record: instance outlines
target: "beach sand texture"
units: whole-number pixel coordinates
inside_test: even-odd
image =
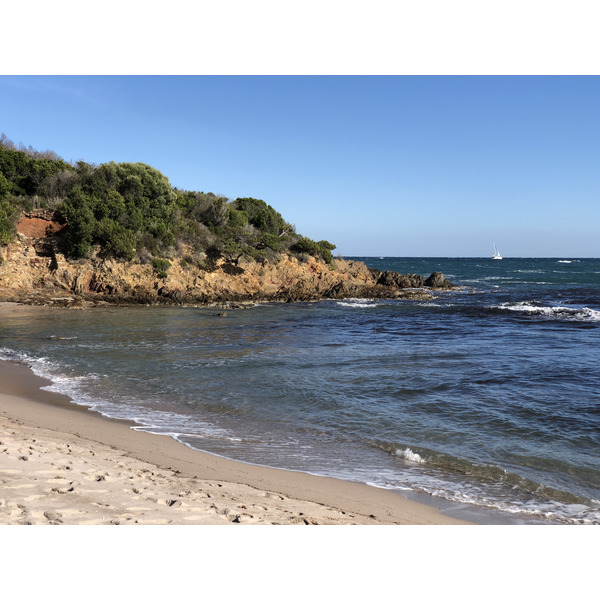
[[[0,444],[0,483],[2,490],[0,501],[0,522],[6,524],[206,524],[213,525],[233,523],[264,524],[304,524],[367,523],[373,520],[360,515],[345,514],[338,510],[311,502],[290,499],[279,494],[257,490],[241,484],[201,480],[183,476],[127,456],[122,452],[104,445],[22,425],[2,417],[0,424],[3,432]]]
[[[65,396],[39,389],[50,382],[34,375],[25,365],[0,361],[0,524],[180,524],[455,524],[464,522],[442,515],[437,509],[407,499],[393,492],[355,483],[241,463],[188,448],[169,437],[133,430],[132,423],[107,419],[84,408],[73,405]]]

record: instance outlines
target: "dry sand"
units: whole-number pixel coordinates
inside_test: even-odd
[[[435,508],[406,499],[397,493],[351,482],[240,463],[188,448],[168,437],[132,430],[132,423],[108,419],[70,403],[67,397],[39,389],[50,382],[34,375],[25,365],[0,361],[0,524],[381,524],[459,524],[464,522],[443,515]]]

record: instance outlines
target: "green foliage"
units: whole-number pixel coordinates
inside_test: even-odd
[[[156,258],[152,262],[153,267],[158,273],[165,272],[171,267],[171,263],[169,260],[165,259]]]
[[[315,256],[319,254],[319,249],[317,243],[310,239],[305,237],[301,237],[292,247],[291,250],[297,253],[306,253]]]
[[[103,247],[106,254],[125,259],[130,260],[135,256],[135,237],[133,233],[117,222],[109,218],[104,218],[97,223],[96,238]]]
[[[259,249],[253,246],[249,246],[244,249],[244,255],[258,262],[264,262],[267,258],[267,251],[264,249]]]
[[[309,254],[332,263],[331,250],[336,247],[325,240],[318,242],[296,235],[294,227],[285,221],[279,212],[262,200],[248,197],[230,201],[225,197],[209,193],[179,190],[171,187],[168,179],[156,169],[143,163],[107,163],[97,166],[80,161],[75,164],[68,164],[50,151],[41,152],[16,146],[3,135],[0,139],[0,243],[5,244],[14,237],[14,222],[22,210],[44,207],[54,208],[58,216],[67,222],[63,239],[63,250],[69,258],[82,258],[88,256],[93,246],[99,246],[100,255],[147,263],[155,256],[172,256],[175,250],[180,253],[188,246],[193,255],[206,257],[206,265],[212,264],[221,256],[235,257],[243,255],[258,261],[276,260],[279,253],[289,249],[302,255]],[[166,274],[167,267],[155,267],[157,272]]]
[[[12,216],[13,211],[11,205],[6,200],[0,199],[0,245],[6,245],[13,240],[15,233],[15,228]]]
[[[319,249],[319,253],[323,260],[331,266],[333,262],[333,256],[331,251],[337,247],[335,245],[325,240],[322,240],[316,243]]]
[[[233,208],[245,214],[249,223],[262,232],[278,236],[283,232],[290,228],[281,215],[262,200],[251,198],[237,198],[233,204]]]
[[[264,233],[260,238],[260,243],[266,247],[270,248],[278,252],[281,249],[282,243],[278,236],[270,233]]]
[[[68,225],[66,229],[64,244],[67,255],[74,258],[83,258],[87,256],[90,250],[98,224],[88,198],[81,190],[77,190],[60,208],[60,216],[67,221]]]
[[[0,199],[4,198],[9,195],[8,194],[10,190],[10,184],[4,175],[0,172]]]
[[[221,248],[222,253],[229,256],[234,255],[239,255],[242,253],[240,245],[233,239],[227,238],[223,240]]]
[[[229,210],[229,214],[228,225],[234,228],[242,228],[248,224],[248,219],[246,214],[242,211],[236,209],[230,206]]]
[[[331,264],[333,263],[333,256],[331,251],[337,247],[324,239],[323,241],[317,242],[305,237],[301,237],[290,249],[294,252],[302,254],[308,254],[317,257],[321,257],[326,263]]]
[[[0,173],[0,245],[4,245],[12,241],[14,234],[14,225],[12,216],[14,212],[14,207],[9,201],[4,199],[9,195],[10,185],[8,181],[2,173]]]
[[[16,196],[34,196],[43,182],[48,178],[63,170],[73,169],[68,164],[61,160],[56,160],[48,158],[36,158],[23,151],[11,148],[6,145],[0,145],[0,171],[10,186],[8,192]]]

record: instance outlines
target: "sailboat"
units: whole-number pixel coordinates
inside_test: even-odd
[[[499,260],[503,259],[502,258],[497,247],[496,246],[494,242],[494,254],[492,257],[492,259]]]

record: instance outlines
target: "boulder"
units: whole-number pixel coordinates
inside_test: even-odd
[[[442,288],[444,289],[456,287],[456,286],[446,279],[444,275],[440,272],[434,272],[425,280],[424,284],[426,287],[437,288]]]

